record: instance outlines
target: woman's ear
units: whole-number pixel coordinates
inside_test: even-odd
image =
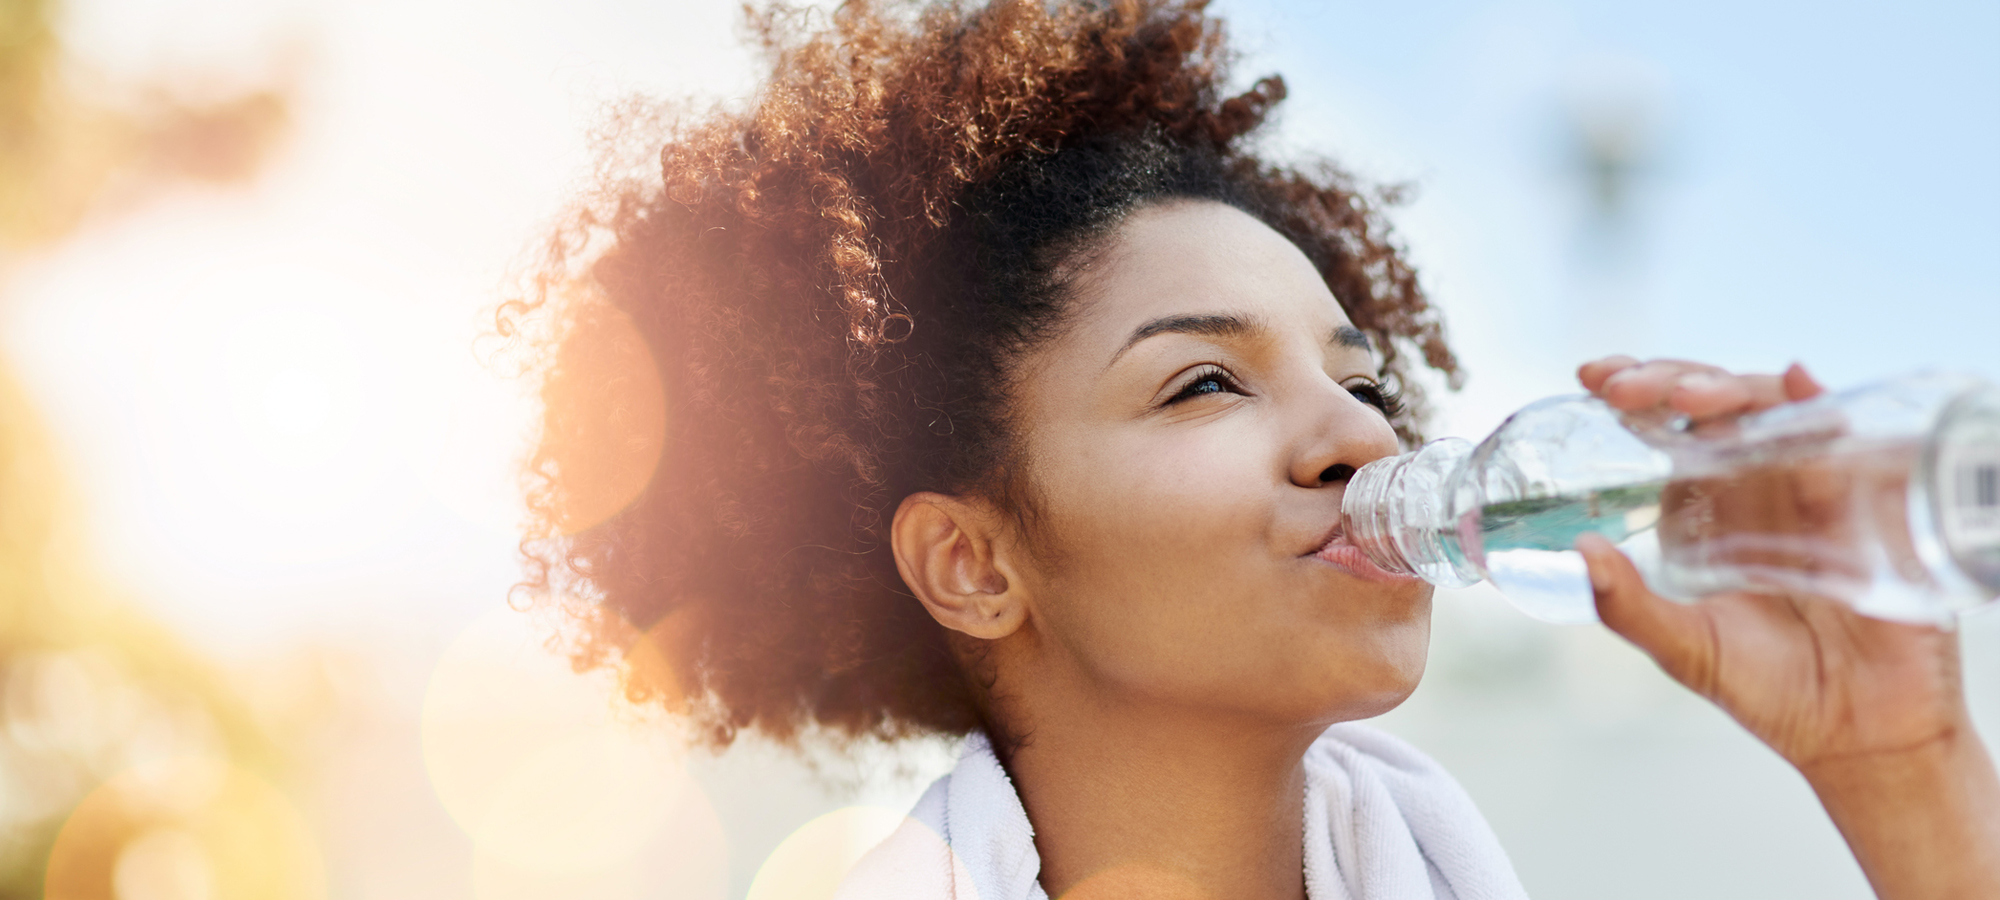
[[[936,621],[950,629],[989,641],[1014,633],[1027,618],[1027,606],[1018,581],[1009,577],[1010,566],[1002,553],[1001,517],[988,503],[932,492],[919,492],[903,499],[895,515],[891,529],[893,549],[901,577]]]

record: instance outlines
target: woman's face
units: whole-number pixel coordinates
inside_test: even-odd
[[[1036,499],[1027,587],[1043,662],[1088,682],[1089,690],[1228,716],[1304,724],[1374,715],[1399,703],[1417,685],[1426,654],[1431,589],[1420,581],[1386,575],[1330,541],[1335,536],[1348,472],[1399,449],[1376,392],[1377,360],[1306,257],[1281,235],[1240,210],[1213,202],[1180,201],[1137,212],[1076,280],[1075,311],[1066,332],[1029,356],[1016,374],[1028,484]]]

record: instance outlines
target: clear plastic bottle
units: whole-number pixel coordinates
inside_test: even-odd
[[[1344,532],[1378,565],[1444,586],[1464,586],[1486,579],[1528,614],[1551,622],[1578,623],[1597,619],[1583,560],[1571,547],[1584,531],[1601,532],[1633,558],[1655,593],[1684,601],[1722,590],[1790,590],[1838,598],[1879,619],[1949,624],[1957,613],[2000,596],[2000,387],[1970,376],[1922,373],[1782,406],[1736,420],[1691,428],[1683,421],[1639,422],[1586,395],[1544,399],[1517,412],[1479,445],[1451,437],[1364,466],[1351,477],[1343,503]]]

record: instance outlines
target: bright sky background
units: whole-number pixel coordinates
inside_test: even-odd
[[[746,82],[732,4],[398,2],[77,0],[68,30],[82,66],[129,76],[170,69],[297,74],[302,90],[297,133],[283,159],[253,191],[175,198],[103,226],[16,276],[5,339],[69,450],[108,564],[214,646],[252,646],[264,637],[456,617],[490,600],[510,578],[504,447],[519,445],[518,409],[476,362],[471,341],[511,262],[577,183],[600,102],[630,90],[732,95]],[[1293,88],[1282,119],[1283,145],[1332,153],[1365,177],[1414,183],[1418,199],[1396,216],[1472,375],[1438,429],[1475,436],[1524,401],[1569,387],[1568,374],[1586,354],[1624,350],[1768,369],[1802,358],[1836,386],[1932,365],[2000,374],[2000,221],[1999,8],[1989,3],[1268,2],[1224,0],[1246,54],[1242,75],[1282,71]],[[1622,264],[1592,264],[1568,112],[1603,94],[1649,98],[1657,134],[1638,176]],[[1579,308],[1611,300],[1629,309],[1607,327],[1574,324]]]
[[[136,78],[165,69],[254,78],[293,71],[300,83],[296,133],[275,168],[252,190],[176,197],[106,223],[16,276],[5,340],[64,442],[105,566],[209,648],[240,654],[288,640],[429,636],[498,601],[515,575],[511,465],[523,444],[522,406],[475,348],[510,266],[560,207],[588,161],[584,140],[603,100],[640,88],[739,93],[744,69],[726,5],[548,4],[360,3],[82,0],[71,9],[71,42],[82,67]]]
[[[1764,369],[1803,359],[1836,386],[1934,365],[2000,375],[2000,214],[2000,53],[2000,7],[1990,3],[1477,2],[1240,4],[1239,31],[1255,54],[1246,69],[1283,71],[1295,89],[1285,124],[1301,141],[1332,151],[1369,175],[1414,181],[1421,197],[1401,220],[1469,365],[1473,381],[1453,425],[1481,428],[1523,399],[1558,388],[1580,356],[1623,349]],[[1624,273],[1608,278],[1585,263],[1581,187],[1569,163],[1568,110],[1595,93],[1622,87],[1658,108],[1656,146],[1640,177],[1631,230],[1633,253]],[[1582,302],[1608,295],[1629,297],[1644,327],[1627,339],[1581,348],[1565,322]]]

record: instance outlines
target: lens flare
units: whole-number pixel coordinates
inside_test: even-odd
[[[596,900],[637,900],[725,900],[728,896],[728,851],[724,828],[705,792],[690,781],[680,792],[665,817],[665,825],[640,852],[603,869],[557,873],[525,869],[508,859],[485,853],[476,853],[473,872],[473,893],[476,900],[543,900],[557,897]]]
[[[888,836],[872,847],[862,849],[857,858],[839,878],[837,889],[832,894],[833,900],[869,900],[880,897],[922,896],[947,896],[963,900],[979,900],[978,890],[964,861],[936,832],[915,818],[904,817]],[[880,826],[863,823],[862,828],[850,830],[850,839],[865,843],[867,831]],[[768,889],[774,892],[790,886],[774,885]]]
[[[140,765],[115,777],[93,791],[73,811],[56,838],[45,875],[44,897],[48,900],[319,900],[327,895],[324,865],[306,820],[280,791],[255,775],[218,759],[190,757]]]
[[[113,893],[118,900],[208,900],[216,895],[214,865],[200,839],[185,829],[169,827],[149,829],[128,841],[117,855],[112,874]]]
[[[431,782],[445,808],[483,854],[506,860],[510,867],[551,875],[601,871],[633,858],[669,828],[677,800],[691,788],[675,733],[664,723],[638,721],[636,711],[622,717],[614,706],[615,689],[604,675],[578,675],[550,650],[528,616],[503,608],[476,621],[445,651],[431,678],[422,714],[423,753]]]
[[[545,390],[545,442],[551,456],[544,462],[560,473],[563,489],[556,503],[557,522],[564,533],[581,532],[615,515],[643,492],[660,462],[665,443],[667,408],[660,374],[646,341],[626,314],[606,303],[591,302],[573,309],[571,333],[559,352]]]
[[[634,637],[624,651],[620,673],[626,698],[636,704],[656,704],[672,712],[686,712],[689,697],[675,670],[672,648],[685,645],[688,629],[696,627],[695,620],[684,610],[668,614],[646,631]]]
[[[902,813],[874,806],[851,806],[829,812],[805,824],[774,849],[761,866],[747,893],[747,900],[830,900],[862,857],[907,821]]]

